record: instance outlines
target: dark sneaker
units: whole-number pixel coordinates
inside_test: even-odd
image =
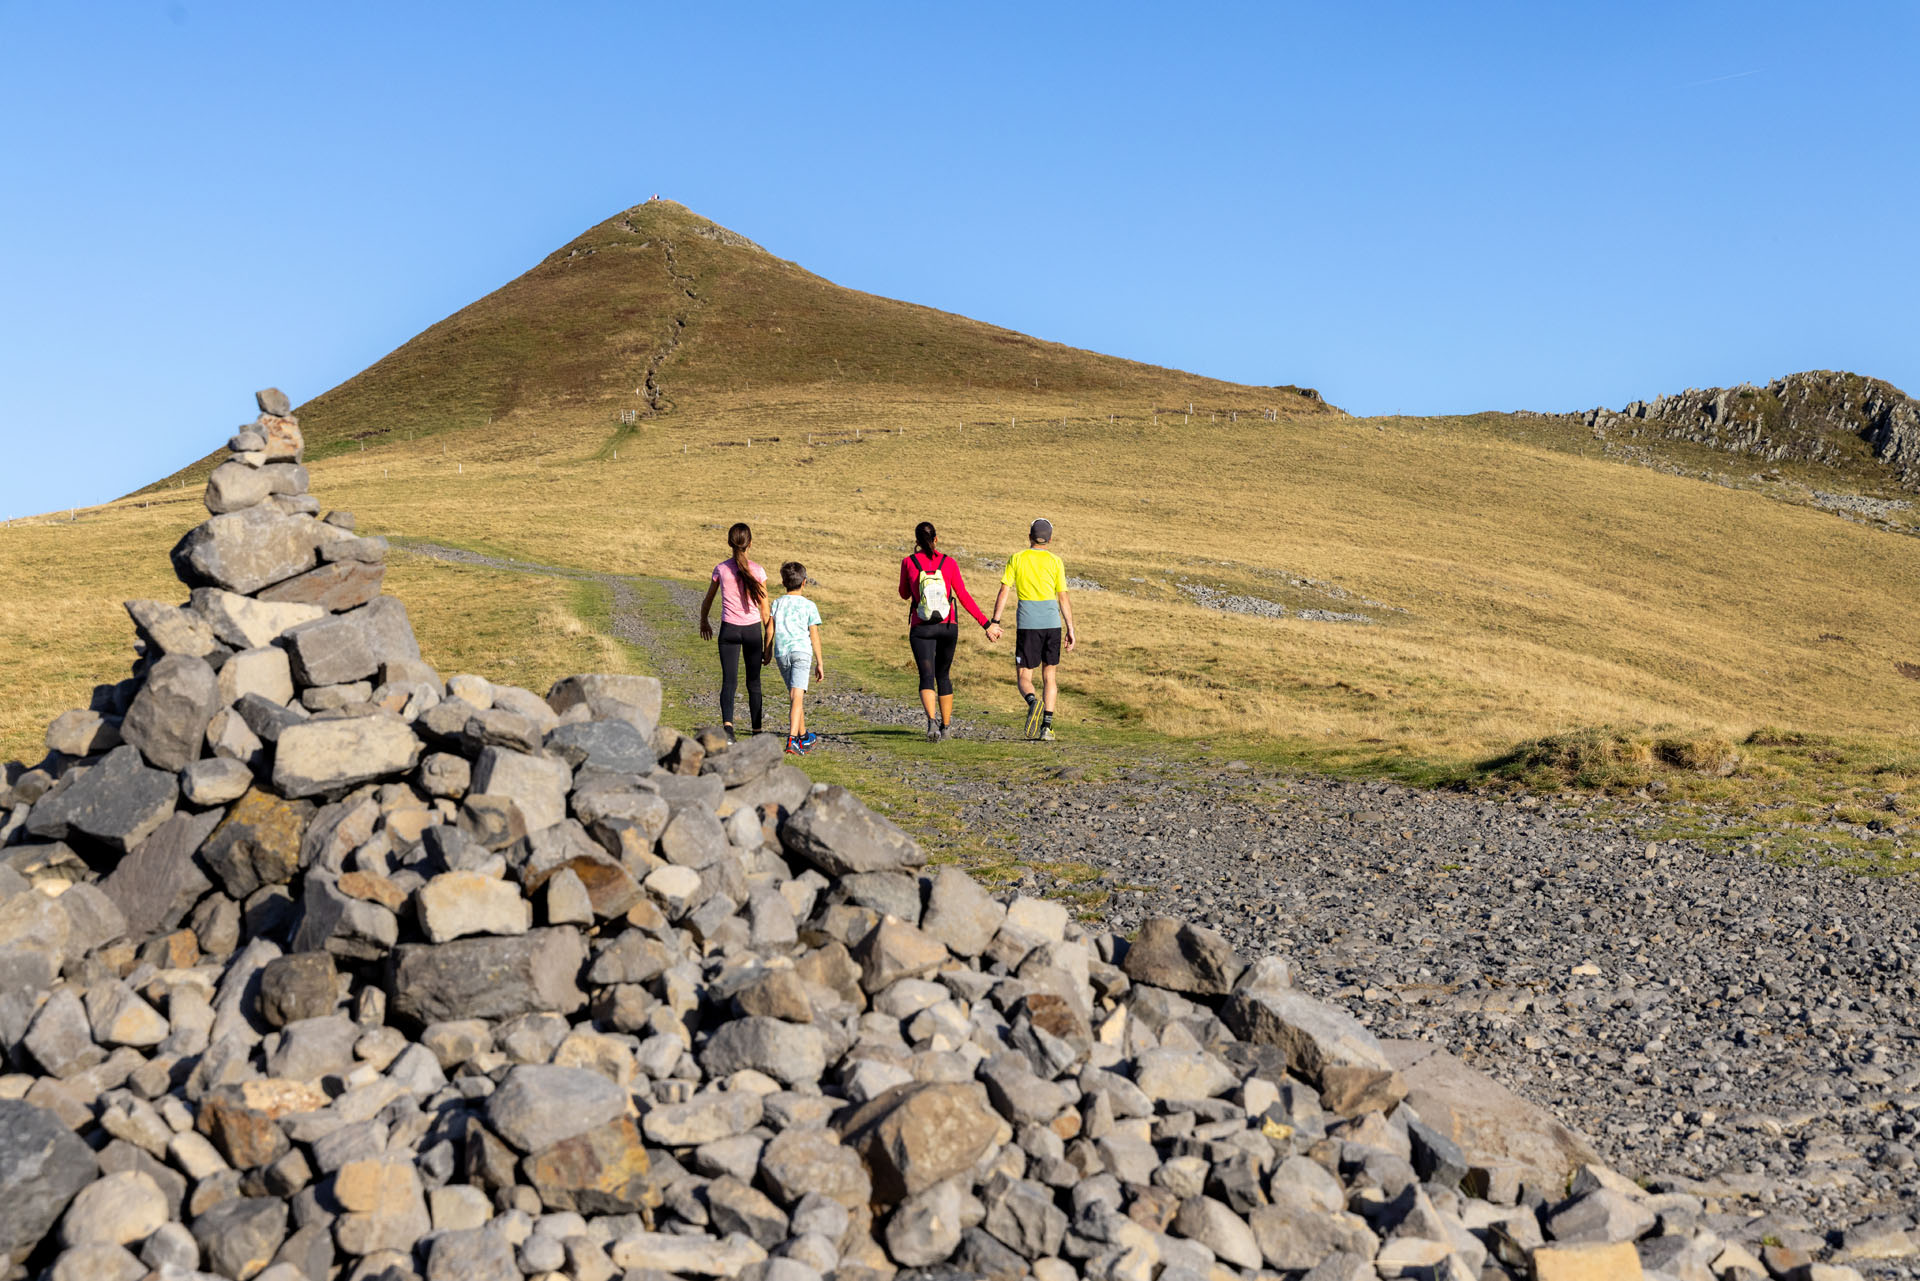
[[[817,733],[809,731],[799,737],[798,742],[803,751],[810,751],[818,741],[819,737]]]
[[[932,718],[928,718],[926,722],[926,738],[928,742],[938,742],[940,738],[940,731],[938,725]]]
[[[943,741],[947,739],[952,733],[952,728],[950,723],[948,724],[943,724],[939,726],[939,738]]]
[[[804,755],[809,749],[798,739],[790,736],[786,738],[785,754]]]
[[[733,743],[737,741],[733,725],[729,724],[722,725],[722,732],[729,743]]]
[[[1030,703],[1025,722],[1024,731],[1025,737],[1030,740],[1038,738],[1040,733],[1044,712],[1044,708],[1039,700],[1035,699]]]

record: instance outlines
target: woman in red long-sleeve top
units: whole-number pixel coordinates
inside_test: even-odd
[[[938,550],[936,527],[924,520],[915,528],[916,551],[902,560],[898,594],[909,603],[909,638],[919,675],[919,691],[926,718],[927,740],[938,741],[946,736],[951,725],[953,694],[950,671],[959,638],[957,602],[984,629],[989,642],[999,639],[1002,628],[990,621],[969,594],[956,561]]]

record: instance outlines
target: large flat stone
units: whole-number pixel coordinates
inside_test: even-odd
[[[925,860],[918,843],[894,823],[874,813],[844,788],[834,785],[812,796],[781,828],[782,841],[788,851],[830,875],[895,870],[920,866]]]
[[[214,586],[247,595],[312,568],[317,562],[317,522],[308,517],[283,515],[269,507],[257,506],[241,511],[217,515],[185,534],[170,554],[177,574],[190,586]]]
[[[606,1077],[590,1069],[528,1063],[512,1069],[486,1102],[488,1128],[522,1152],[536,1152],[629,1114],[627,1091]]]
[[[206,623],[221,641],[238,649],[253,649],[269,645],[293,627],[325,617],[325,610],[308,604],[266,602],[218,588],[201,587],[191,593],[191,611]]]
[[[1247,964],[1223,938],[1211,929],[1164,917],[1148,918],[1123,958],[1122,969],[1132,981],[1186,994],[1214,996],[1228,994]]]
[[[274,491],[272,479],[262,469],[236,461],[229,461],[213,469],[208,478],[203,494],[203,502],[210,513],[219,514],[240,511],[264,502]]]
[[[1317,1083],[1330,1066],[1386,1071],[1392,1068],[1375,1036],[1345,1011],[1288,989],[1237,992],[1223,1007],[1222,1018],[1237,1036],[1257,1044],[1274,1045],[1286,1054],[1290,1069]]]
[[[531,905],[514,882],[471,871],[452,871],[433,877],[415,892],[415,910],[422,930],[434,944],[472,935],[525,935],[531,924]]]
[[[944,867],[934,877],[920,928],[959,956],[978,957],[985,951],[1006,918],[1007,908],[994,899],[965,872],[953,867]]]
[[[875,1199],[891,1205],[968,1171],[992,1143],[1001,1123],[976,1083],[927,1083],[900,1085],[847,1112],[835,1122],[847,1145],[861,1153],[871,1174]]]
[[[88,708],[67,710],[56,717],[48,726],[43,739],[48,751],[58,756],[78,759],[98,756],[121,744],[120,717]]]
[[[382,667],[391,663],[420,661],[421,653],[404,604],[393,596],[379,596],[365,605],[342,616],[357,621],[364,630],[369,647]]]
[[[215,810],[197,814],[173,813],[117,864],[100,883],[100,888],[125,915],[129,937],[142,939],[174,929],[213,886],[193,855],[222,819],[222,811]]]
[[[304,797],[338,793],[365,781],[407,773],[416,765],[424,746],[406,722],[392,713],[380,712],[369,715],[327,720],[312,720],[289,726],[280,734],[273,771],[274,788],[287,797]]]
[[[141,638],[149,647],[149,655],[177,653],[204,658],[216,648],[214,629],[200,616],[178,606],[155,600],[132,600],[123,603]]]
[[[473,767],[470,785],[471,793],[508,796],[517,804],[530,833],[560,822],[567,817],[567,796],[572,784],[572,773],[565,761],[557,757],[537,756],[490,745],[481,751]]]
[[[623,1115],[531,1153],[522,1163],[523,1179],[533,1187],[548,1210],[594,1215],[639,1213],[660,1204],[663,1194],[651,1174],[650,1161],[632,1117]]]
[[[395,1012],[423,1023],[475,1018],[497,1020],[537,1012],[572,1013],[586,1002],[577,981],[587,955],[578,931],[563,927],[535,930],[519,937],[488,937],[461,939],[441,944],[406,944],[395,949],[390,995]]]
[[[563,714],[576,706],[585,705],[594,719],[622,720],[631,724],[648,736],[659,719],[662,702],[662,686],[655,677],[631,675],[584,674],[563,678],[551,686],[545,700],[556,714]]]
[[[1408,1091],[1407,1100],[1425,1124],[1454,1142],[1471,1166],[1512,1163],[1528,1171],[1527,1181],[1541,1188],[1563,1188],[1574,1169],[1583,1164],[1602,1164],[1588,1139],[1482,1073],[1467,1066],[1445,1050],[1425,1042],[1387,1041],[1381,1046],[1387,1059],[1400,1073]]]
[[[177,776],[171,771],[149,768],[134,745],[122,745],[68,783],[45,794],[28,814],[27,832],[57,841],[86,836],[119,851],[136,847],[173,814],[178,798]]]
[[[336,561],[283,581],[259,593],[258,599],[266,602],[307,604],[336,613],[362,606],[379,595],[386,570],[384,564],[371,564],[355,561]]]
[[[295,692],[288,655],[282,648],[270,646],[240,651],[228,657],[218,675],[220,702],[229,707],[250,693],[284,706],[291,701]]]
[[[561,724],[545,736],[545,748],[576,769],[584,765],[620,774],[651,774],[656,769],[656,761],[649,738],[626,721],[610,720]]]
[[[360,619],[348,614],[322,617],[289,629],[284,638],[291,658],[294,675],[303,687],[348,684],[375,676],[381,666]]]

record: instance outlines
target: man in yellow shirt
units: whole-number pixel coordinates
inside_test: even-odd
[[[1031,523],[1029,549],[1015,554],[1007,563],[992,612],[993,623],[998,623],[1011,592],[1017,599],[1015,658],[1018,688],[1027,701],[1026,738],[1053,741],[1052,721],[1057,697],[1057,673],[1063,649],[1072,652],[1077,638],[1062,559],[1048,548],[1054,532],[1050,521],[1042,517]],[[1041,696],[1036,698],[1034,672],[1041,672]]]

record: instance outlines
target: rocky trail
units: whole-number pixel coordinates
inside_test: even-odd
[[[1273,951],[1294,961],[1300,988],[1341,1004],[1378,1035],[1429,1038],[1587,1133],[1606,1159],[1654,1186],[1700,1196],[1723,1234],[1752,1243],[1833,1241],[1870,1275],[1920,1277],[1920,883],[1711,852],[1691,842],[1650,840],[1661,812],[1424,791],[1384,784],[1150,760],[1096,762],[1072,744],[1070,709],[1054,747],[1056,785],[1012,788],[975,767],[914,765],[914,787],[946,797],[961,823],[1024,865],[1021,890],[1075,896],[1119,934],[1162,912],[1210,925],[1251,956]],[[415,552],[507,569],[595,578],[614,590],[614,630],[658,657],[669,692],[696,714],[714,706],[715,671],[661,641],[667,628],[692,628],[699,594],[671,585],[674,618],[648,618],[628,581],[416,545]],[[902,765],[877,729],[919,726],[919,709],[833,682],[810,705],[828,747],[898,776]],[[964,736],[1012,738],[963,710],[957,723]],[[768,717],[784,702],[769,672]]]

